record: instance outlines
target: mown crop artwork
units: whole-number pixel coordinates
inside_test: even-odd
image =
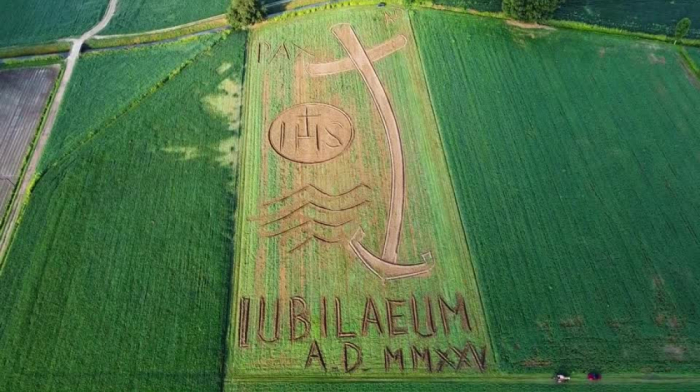
[[[107,0],[42,2],[10,0],[0,6],[0,161],[0,391],[547,391],[700,391],[700,213],[700,51],[698,7],[695,1],[501,0],[374,1],[315,3],[310,0],[161,0]]]

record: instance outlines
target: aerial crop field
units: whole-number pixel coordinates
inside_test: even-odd
[[[5,209],[11,197],[21,171],[24,162],[39,125],[46,104],[60,70],[60,66],[0,71],[0,125],[0,179],[0,228],[4,223]]]
[[[302,377],[344,376],[360,378],[433,375],[450,377],[487,372],[493,363],[483,312],[419,58],[407,12],[397,9],[364,8],[326,12],[253,30],[249,43],[243,146],[236,244],[237,248],[232,317],[229,328],[227,382],[246,378],[260,380],[280,375]]]
[[[224,31],[167,41],[162,37],[224,20],[217,18],[164,33],[92,39],[66,59],[60,56],[11,58],[0,73],[0,220],[14,191],[11,242],[0,258],[0,391],[314,391],[537,391],[554,389],[610,391],[684,391],[700,389],[700,90],[700,49],[614,35],[567,30],[417,6],[346,4],[274,17],[239,32]],[[38,5],[11,0],[0,7],[0,46],[54,39],[83,32],[99,20],[108,0]],[[663,32],[697,6],[686,0],[615,3],[601,0],[568,0],[558,17],[628,29]],[[223,13],[228,1],[119,0],[117,14],[101,34],[125,34],[168,27]],[[59,111],[45,149],[33,147],[49,99]],[[439,0],[444,4],[498,12],[500,0]],[[38,68],[43,60],[76,66],[56,91],[60,66]],[[29,150],[44,151],[36,171],[25,162]],[[554,373],[572,375],[568,386],[558,385]],[[161,42],[138,46],[128,44],[153,39]],[[294,8],[307,0],[275,5]],[[25,172],[21,193],[14,185]]]
[[[193,62],[113,123],[37,179],[0,277],[0,390],[173,390],[219,391],[221,386],[233,241],[234,186],[245,34],[237,33],[197,56]],[[93,85],[85,87],[85,93],[95,93]]]
[[[689,37],[700,38],[700,2],[693,0],[638,0],[630,1],[608,0],[566,0],[555,14],[555,18],[560,19],[571,20],[604,26],[671,36],[674,35],[676,23],[684,17],[689,17],[694,22],[689,33]]]
[[[107,7],[108,0],[86,0],[82,1],[66,0],[53,0],[49,1],[35,0],[3,0],[0,4],[0,47],[16,45],[24,45],[52,41],[62,38],[80,35],[98,22]]]
[[[171,27],[192,22],[225,13],[230,2],[229,0],[208,0],[204,1],[170,0],[151,1],[141,0],[119,0],[117,11],[107,28],[101,32],[102,35],[135,33]]]
[[[51,136],[51,141],[44,152],[40,166],[42,171],[62,157],[68,154],[95,133],[99,132],[118,116],[136,102],[152,88],[167,78],[171,72],[213,43],[217,37],[204,37],[186,41],[146,47],[85,53],[77,64]]]
[[[698,119],[700,91],[684,70],[677,49],[669,45],[568,31],[520,30],[496,20],[419,10],[413,20],[470,250],[477,274],[499,367],[513,372],[555,368],[636,371],[697,369],[700,361],[700,317],[696,307],[700,299],[700,217],[697,213],[700,196],[700,123]]]

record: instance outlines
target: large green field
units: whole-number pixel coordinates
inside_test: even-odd
[[[688,36],[696,38],[700,37],[700,2],[693,0],[636,0],[632,1],[610,0],[566,0],[559,11],[555,14],[555,18],[578,21],[593,24],[636,31],[642,31],[657,34],[674,35],[676,23],[685,16],[694,21]]]
[[[73,36],[79,36],[99,21],[107,7],[108,0],[86,0],[82,1],[68,0],[53,0],[49,1],[33,0],[3,0],[0,4],[0,47],[31,44],[52,41],[62,38]]]
[[[101,32],[102,35],[134,33],[171,27],[192,22],[225,13],[230,0],[216,0],[196,1],[174,0],[147,1],[142,0],[119,0],[117,11],[105,30]]]
[[[521,371],[560,368],[646,371],[697,369],[700,354],[697,303],[700,299],[700,253],[698,203],[700,196],[700,123],[698,119],[700,92],[684,72],[679,54],[673,46],[564,31],[526,31],[508,27],[500,21],[421,10],[415,14],[414,23],[472,257],[474,261],[500,369]]]
[[[40,169],[42,171],[89,139],[91,135],[100,132],[131,106],[137,104],[140,98],[149,93],[151,88],[158,88],[157,84],[166,80],[171,72],[211,44],[219,37],[204,37],[186,41],[146,47],[88,53],[82,56],[76,68],[51,135],[51,140],[43,154]]]
[[[535,391],[556,389],[610,391],[700,391],[700,120],[700,49],[620,36],[514,23],[499,18],[395,4],[342,4],[268,20],[239,33],[227,31],[152,44],[95,50],[84,46],[79,56],[24,59],[27,63],[62,62],[66,84],[56,83],[57,121],[30,143],[43,157],[22,163],[26,183],[0,171],[0,180],[18,184],[19,217],[8,252],[0,257],[0,391],[270,391],[352,390]],[[108,1],[40,5],[9,0],[0,13],[0,46],[45,41],[82,33],[98,21]],[[697,4],[686,0],[629,2],[569,0],[558,16],[618,27],[660,32]],[[101,35],[138,32],[185,23],[224,12],[227,1],[120,0],[116,15]],[[440,0],[483,10],[498,10],[500,0]],[[9,115],[27,105],[5,92]],[[551,377],[558,371],[572,376],[568,386],[557,385]],[[37,118],[51,125],[54,112],[50,107]],[[602,381],[588,381],[589,372],[602,372]]]
[[[221,388],[232,254],[233,216],[236,203],[234,185],[240,104],[239,91],[231,88],[241,84],[246,34],[236,34],[197,56],[195,61],[70,155],[68,159],[49,169],[37,180],[0,278],[0,389],[9,391],[30,390],[213,390]],[[95,93],[94,84],[84,86],[84,94]],[[153,61],[161,60],[155,51]]]
[[[264,379],[272,375],[302,377],[338,376],[350,372],[352,377],[378,378],[403,374],[420,377],[433,371],[447,378],[491,370],[491,351],[472,266],[458,217],[456,205],[407,12],[396,8],[385,12],[372,7],[325,12],[254,30],[250,40],[246,78],[245,135],[236,245],[237,249],[232,320],[229,329],[227,381],[242,378]],[[401,42],[405,45],[373,64],[399,125],[405,164],[396,164],[387,142],[383,121],[390,121],[379,113],[366,84],[355,67],[338,73],[309,74],[311,64],[328,62],[348,56],[336,36],[341,28],[352,29],[366,50],[385,42]],[[274,119],[296,106],[311,102],[329,105],[346,112],[356,132],[350,142],[341,135],[350,128],[341,122],[323,123],[323,113],[315,106],[305,108],[312,117],[308,130],[316,124],[315,151],[345,145],[348,150],[336,158],[310,163],[279,155]],[[405,203],[396,264],[420,264],[427,253],[435,262],[428,276],[412,276],[391,280],[369,267],[350,248],[360,229],[364,232],[363,244],[377,255],[389,241],[391,212],[396,204],[393,198],[394,165],[399,165],[405,180]],[[437,308],[440,298],[453,307],[463,298],[470,327],[446,313],[439,331],[430,335],[425,319],[428,305]],[[445,350],[451,361],[456,360],[451,347],[473,347],[468,363],[452,368],[439,360],[435,350]],[[296,297],[295,312],[308,312],[307,329],[290,324],[289,303]],[[421,315],[416,326],[431,338],[422,337],[410,327],[409,300],[415,298]],[[434,363],[411,363],[411,347],[430,350]],[[390,367],[385,361],[385,349],[401,350],[405,358]],[[347,359],[347,344],[362,352],[362,368],[351,370],[356,359]],[[308,354],[316,343],[325,360],[307,364]],[[379,321],[369,324],[362,315],[376,307]],[[398,318],[384,321],[393,305]],[[288,131],[305,134],[290,121]],[[310,137],[295,140],[300,150]],[[292,138],[283,134],[283,142],[291,146]],[[393,323],[404,332],[391,333]],[[281,301],[282,315],[275,309]],[[481,363],[471,357],[478,352]],[[284,147],[283,151],[296,151],[293,147]]]
[[[688,17],[694,20],[688,37],[700,38],[700,2],[693,0],[564,0],[553,17],[556,19],[567,20],[621,29],[673,36],[676,24],[681,18]],[[469,8],[481,11],[501,12],[502,7],[502,0],[436,0],[436,4]]]

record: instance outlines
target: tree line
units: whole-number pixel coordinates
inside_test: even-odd
[[[545,21],[552,18],[555,12],[562,4],[566,0],[502,0],[502,10],[506,16],[519,20],[529,22],[536,22]],[[260,0],[232,0],[231,4],[227,13],[230,24],[234,31],[256,23],[262,21],[265,15]],[[679,40],[685,37],[688,33],[691,26],[691,22],[689,18],[683,18],[678,22],[675,32],[675,39]],[[412,0],[406,1],[410,4]]]

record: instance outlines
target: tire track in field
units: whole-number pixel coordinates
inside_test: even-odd
[[[0,237],[0,269],[4,264],[6,254],[12,239],[15,226],[22,211],[22,207],[35,174],[41,156],[49,138],[69,82],[71,78],[84,43],[105,28],[115,14],[118,0],[110,0],[106,11],[100,22],[77,39],[73,40],[71,50],[66,62],[65,70],[43,126],[40,130],[40,134],[24,175],[21,180],[16,196],[9,207],[9,215]]]

